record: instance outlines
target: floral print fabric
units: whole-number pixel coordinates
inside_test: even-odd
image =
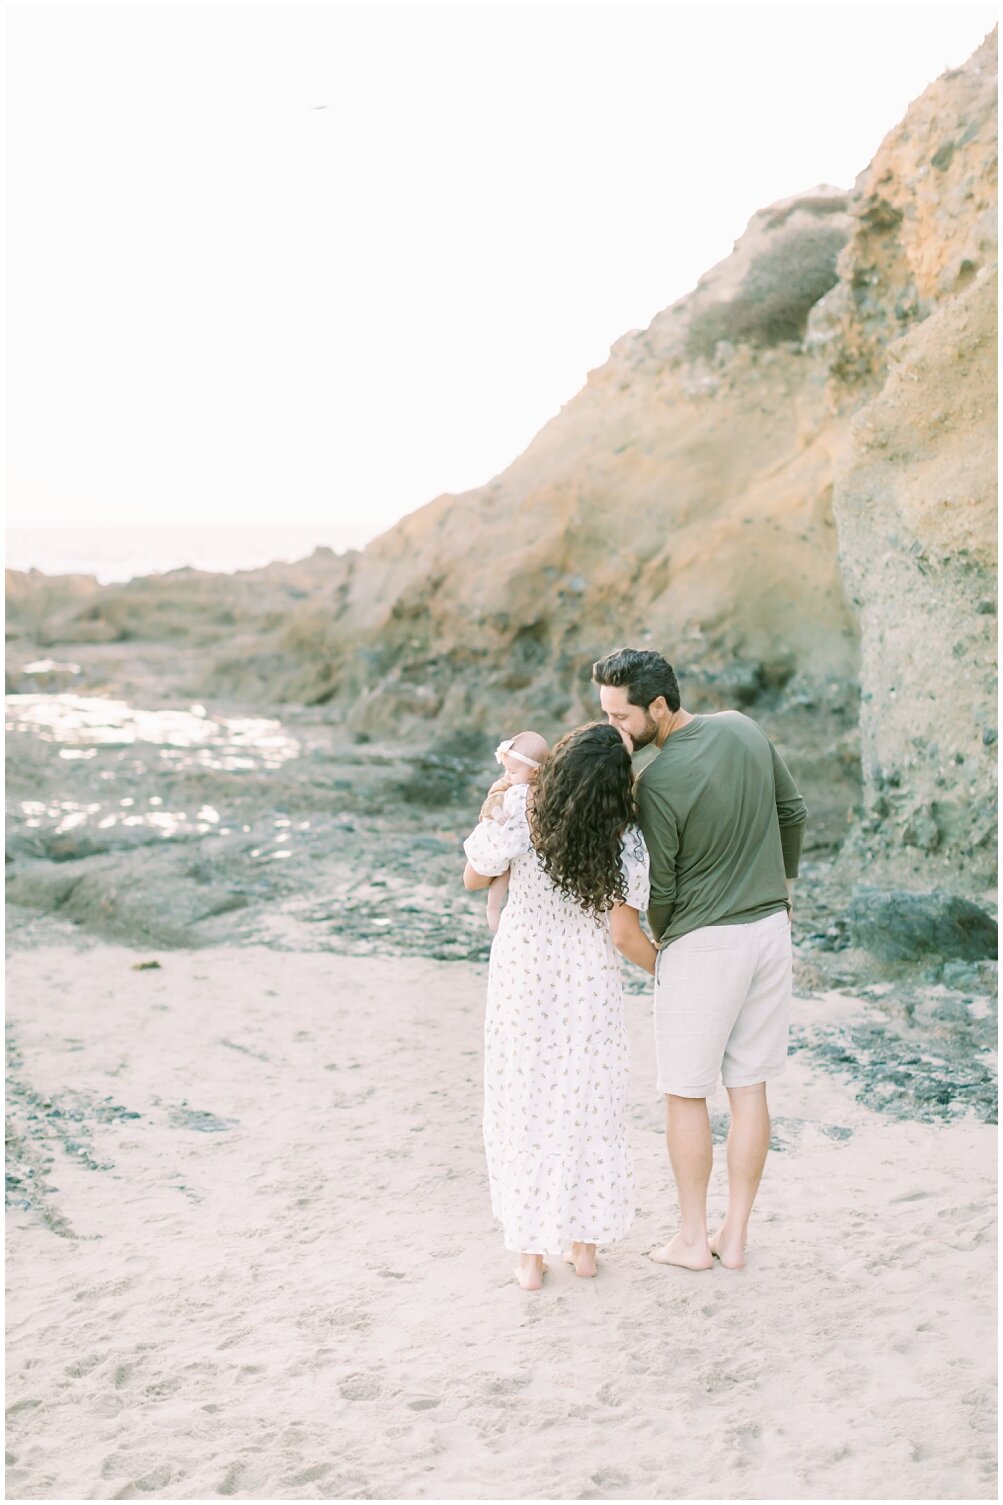
[[[633,1170],[626,1138],[624,1112],[628,1056],[619,959],[612,943],[608,916],[597,923],[547,877],[531,844],[526,812],[527,785],[517,785],[505,793],[506,825],[483,820],[463,844],[469,862],[481,875],[496,875],[510,867],[509,895],[491,951],[485,1030],[484,1134],[493,1212],[503,1225],[507,1248],[526,1253],[559,1254],[573,1241],[606,1244],[624,1236],[633,1218]],[[640,831],[632,826],[623,838],[621,859],[631,906],[643,910],[648,904],[648,856]]]

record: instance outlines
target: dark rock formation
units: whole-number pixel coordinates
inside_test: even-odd
[[[996,922],[978,906],[943,891],[921,894],[861,887],[854,892],[849,911],[851,941],[881,962],[912,962],[928,957],[950,958],[969,962],[995,958],[998,954],[998,930]]]

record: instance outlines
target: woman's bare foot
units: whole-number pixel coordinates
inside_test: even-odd
[[[573,1242],[570,1249],[564,1256],[566,1262],[574,1267],[576,1275],[582,1278],[594,1277],[597,1273],[596,1247],[594,1243]]]
[[[677,1233],[668,1243],[651,1251],[649,1257],[656,1263],[674,1265],[695,1271],[710,1270],[713,1265],[713,1257],[711,1249],[706,1239],[698,1243],[691,1243],[684,1240],[682,1233]]]
[[[542,1256],[529,1254],[520,1254],[520,1263],[513,1272],[521,1288],[527,1291],[539,1290],[542,1285],[542,1277],[547,1268]]]
[[[708,1242],[712,1253],[726,1269],[745,1269],[745,1249],[744,1238],[731,1235],[724,1224],[721,1228],[716,1234],[711,1236]]]

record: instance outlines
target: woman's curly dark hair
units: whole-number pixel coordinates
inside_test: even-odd
[[[627,890],[621,866],[621,836],[635,816],[630,755],[617,729],[599,721],[569,732],[557,743],[539,773],[528,812],[533,845],[550,879],[598,921],[616,903],[625,901]]]

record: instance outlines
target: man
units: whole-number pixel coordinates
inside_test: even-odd
[[[653,748],[635,784],[640,823],[650,853],[651,891],[648,918],[658,950],[654,1009],[659,1092],[666,1094],[668,1151],[678,1191],[682,1226],[651,1258],[695,1270],[711,1269],[715,1254],[727,1268],[743,1267],[748,1222],[768,1151],[771,1129],[765,1083],[785,1067],[791,988],[790,884],[797,875],[807,810],[788,770],[761,727],[738,711],[699,716],[683,709],[674,669],[656,652],[622,649],[599,660],[592,669],[604,713],[633,749]],[[708,1238],[706,1200],[712,1161],[712,1143],[706,1101],[721,1074],[732,1112],[727,1148],[729,1199],[723,1225]]]

